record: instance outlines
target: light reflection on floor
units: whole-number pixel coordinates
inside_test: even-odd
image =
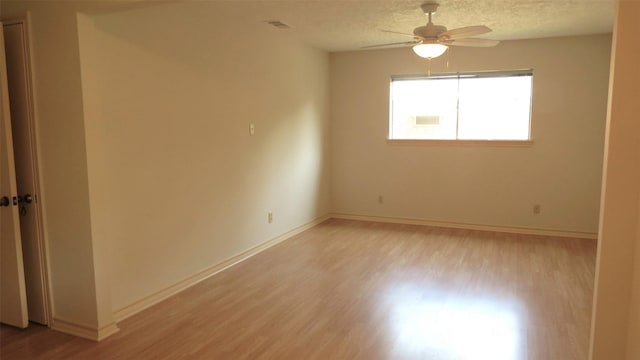
[[[520,324],[520,314],[515,305],[506,300],[486,299],[478,297],[448,293],[444,291],[434,291],[433,287],[421,287],[405,285],[392,288],[386,293],[387,303],[390,307],[390,330],[395,338],[394,357],[401,358],[478,360],[482,359],[501,360],[514,360],[519,358]]]

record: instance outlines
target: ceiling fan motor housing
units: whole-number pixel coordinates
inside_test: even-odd
[[[440,34],[447,31],[447,27],[439,25],[427,24],[426,26],[422,26],[415,28],[413,32],[416,36],[428,39],[437,39]]]

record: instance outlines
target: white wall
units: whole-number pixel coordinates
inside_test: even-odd
[[[226,4],[193,2],[164,5],[114,14],[92,16],[92,25],[81,26],[81,52],[91,209],[94,243],[108,244],[113,309],[117,311],[248,249],[329,213],[329,179],[328,54],[299,43],[285,30],[278,30],[258,21],[231,21],[238,18]],[[267,224],[268,211],[274,211],[274,224]],[[249,124],[255,123],[255,135],[250,137]]]
[[[640,3],[631,1],[620,1],[614,29],[607,125],[607,135],[600,221],[592,328],[590,359],[623,359],[634,360],[640,358],[640,245],[640,124],[638,116],[640,112],[640,44],[638,37],[640,26],[637,19],[640,14]]]
[[[389,50],[335,53],[331,55],[332,159],[333,163],[332,188],[333,209],[337,213],[499,226],[530,228],[595,234],[597,230],[611,37],[606,35],[518,41],[506,41],[494,48],[452,48],[449,57],[450,68],[446,68],[447,54],[431,62],[431,73],[534,68],[532,131],[534,144],[528,147],[471,146],[416,144],[399,145],[388,142],[389,83],[391,75],[414,74],[427,74],[427,61],[419,58],[408,48]],[[542,214],[534,215],[532,209],[534,204],[541,204]],[[384,196],[384,204],[378,204],[378,195]]]

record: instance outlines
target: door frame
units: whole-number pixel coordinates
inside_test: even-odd
[[[37,98],[33,86],[34,82],[31,33],[31,16],[29,11],[25,15],[6,19],[2,19],[3,25],[11,25],[22,24],[24,31],[24,47],[26,63],[25,65],[26,73],[27,102],[29,135],[29,141],[34,158],[31,165],[34,176],[35,200],[32,205],[36,207],[39,214],[36,218],[36,222],[38,237],[38,250],[40,253],[41,262],[39,267],[43,278],[43,294],[45,306],[45,315],[47,326],[51,328],[52,318],[53,318],[52,309],[51,283],[48,239],[46,229],[46,216],[44,203],[45,199],[42,183],[42,176],[39,170],[41,167],[41,158],[39,148],[39,133],[37,123],[38,115],[35,103]]]

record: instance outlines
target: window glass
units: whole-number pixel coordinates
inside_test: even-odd
[[[393,78],[391,84],[391,100],[390,139],[484,140],[530,140],[531,95],[532,91],[532,72],[524,72],[461,74],[425,77]]]

